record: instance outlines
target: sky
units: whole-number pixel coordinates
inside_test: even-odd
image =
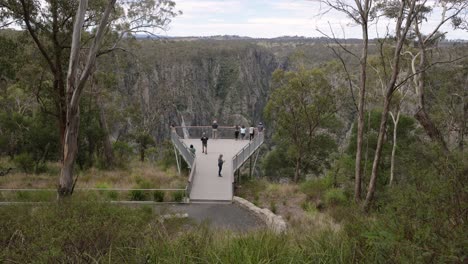
[[[318,37],[324,36],[320,31],[328,35],[332,33],[341,38],[361,38],[361,29],[342,13],[331,11],[325,5],[313,0],[175,0],[177,9],[184,13],[173,20],[168,29],[163,35],[172,36],[198,36],[231,35],[265,38],[271,38],[281,36],[293,36]],[[373,24],[369,31],[371,38],[382,36],[392,28],[392,21],[381,19]],[[468,32],[459,30],[455,31],[449,25],[441,29],[447,33],[447,39],[468,39]],[[435,11],[428,21],[429,26],[437,24],[440,19],[440,12]]]

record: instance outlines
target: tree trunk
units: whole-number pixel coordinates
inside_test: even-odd
[[[399,121],[400,115],[400,111],[398,110],[396,118],[395,119],[394,115],[390,112],[394,126],[393,133],[393,143],[391,157],[390,179],[389,185],[392,186],[394,178],[394,166],[395,156],[397,144],[397,129]]]
[[[407,3],[403,1],[401,2],[396,24],[396,38],[397,42],[393,57],[392,74],[390,79],[389,79],[384,97],[384,104],[381,119],[378,138],[371,174],[371,178],[369,184],[365,202],[363,206],[364,211],[367,212],[373,199],[376,187],[376,183],[378,175],[378,168],[380,161],[387,126],[387,122],[390,105],[390,103],[400,71],[401,51],[412,22],[416,16],[415,12],[416,0],[412,0]],[[409,4],[409,10],[405,11],[406,4]],[[401,25],[405,22],[404,26]]]
[[[357,140],[357,144],[355,164],[355,179],[354,198],[356,202],[361,201],[361,193],[362,171],[361,160],[362,162],[362,150],[364,130],[364,116],[365,94],[366,90],[367,68],[368,41],[368,35],[367,18],[362,18],[366,20],[362,22],[363,43],[363,47],[362,54],[360,61],[361,72],[358,108]]]
[[[63,164],[61,172],[58,193],[60,197],[63,197],[71,195],[73,191],[73,169],[78,149],[77,143],[79,128],[80,117],[79,112],[79,107],[77,106],[69,109],[67,119],[69,120],[66,127],[63,156]]]
[[[140,150],[140,161],[143,162],[145,161],[145,149],[143,146]]]
[[[106,167],[111,169],[114,165],[114,157],[113,150],[108,127],[103,105],[101,100],[98,97],[97,103],[99,110],[99,123],[101,128],[104,133],[103,145]]]
[[[58,190],[59,197],[68,196],[72,194],[74,185],[73,180],[73,166],[76,160],[77,148],[77,143],[80,117],[79,110],[79,104],[82,90],[84,89],[86,82],[93,68],[99,48],[105,32],[110,14],[115,4],[116,0],[110,0],[104,12],[92,43],[88,53],[86,63],[82,71],[78,71],[80,55],[81,33],[86,13],[88,2],[87,0],[80,0],[73,27],[72,40],[69,64],[67,75],[67,91],[66,95],[67,109],[67,120],[65,132],[64,155],[63,163]]]
[[[59,197],[65,197],[71,195],[73,191],[73,169],[78,149],[77,143],[78,139],[79,123],[80,119],[79,110],[79,101],[76,96],[79,98],[79,88],[80,80],[78,70],[81,35],[81,31],[84,20],[87,7],[87,0],[81,0],[76,14],[73,29],[72,41],[69,65],[67,76],[67,90],[66,97],[67,107],[66,124],[64,136],[63,153],[63,161],[59,183],[58,190]]]
[[[439,130],[435,125],[426,111],[425,90],[425,72],[424,70],[427,64],[426,44],[420,31],[417,22],[415,25],[415,30],[419,40],[420,60],[418,68],[420,72],[415,75],[414,80],[416,87],[417,94],[418,98],[418,109],[414,116],[418,121],[425,131],[431,140],[438,143],[442,148],[446,152],[448,152],[448,148],[446,143],[442,135]],[[417,73],[414,64],[412,66],[413,74]]]
[[[368,188],[366,198],[364,205],[364,210],[367,211],[374,196],[376,186],[376,182],[378,174],[378,167],[380,162],[383,145],[385,137],[388,116],[391,96],[387,95],[384,102],[384,108],[382,113],[377,144],[374,159],[371,173],[371,177]]]
[[[438,129],[434,124],[429,116],[426,111],[424,107],[423,108],[419,108],[415,115],[414,114],[415,117],[424,129],[427,134],[430,138],[432,140],[438,143],[442,148],[446,153],[448,149],[448,148],[446,143],[442,135]]]
[[[300,169],[301,161],[301,157],[298,157],[296,160],[296,165],[294,178],[294,182],[298,182],[300,178]]]

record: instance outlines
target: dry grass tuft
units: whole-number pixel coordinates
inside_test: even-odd
[[[328,214],[320,212],[316,209],[314,204],[307,200],[307,195],[300,191],[299,185],[293,183],[283,184],[269,182],[265,179],[262,179],[250,182],[241,187],[237,195],[245,198],[262,208],[268,208],[276,214],[281,215],[288,223],[289,227],[297,232],[301,232],[309,230],[329,230],[338,231],[340,227]]]
[[[133,161],[126,169],[100,170],[96,168],[92,168],[87,170],[78,172],[79,177],[76,188],[95,188],[101,186],[105,186],[109,188],[133,188],[137,187],[142,188],[185,188],[186,180],[186,176],[182,175],[178,176],[175,168],[171,168],[164,170],[155,164],[147,162]],[[24,188],[54,188],[57,186],[60,170],[60,164],[56,163],[50,163],[48,172],[39,174],[28,174],[21,172],[14,171],[7,175],[0,178],[0,188],[9,188],[13,189]]]

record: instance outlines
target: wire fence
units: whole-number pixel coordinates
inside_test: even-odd
[[[97,200],[120,201],[141,201],[164,202],[172,202],[181,203],[186,201],[185,197],[188,197],[187,191],[187,188],[75,188],[73,196],[77,196],[81,198],[89,197],[89,194],[96,195],[91,198],[100,198]],[[57,189],[45,188],[32,189],[24,188],[2,188],[0,191],[0,203],[9,204],[7,203],[26,202],[51,202],[57,200]]]

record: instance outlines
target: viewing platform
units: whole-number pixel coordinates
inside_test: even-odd
[[[231,202],[234,194],[233,192],[235,179],[234,174],[242,165],[246,161],[251,157],[264,141],[264,135],[256,130],[254,138],[250,141],[248,133],[243,139],[235,139],[234,126],[226,127],[218,127],[218,135],[216,139],[212,138],[212,131],[211,126],[179,126],[172,129],[171,134],[171,138],[176,150],[188,164],[191,169],[187,187],[188,196],[191,202]],[[207,145],[207,154],[202,153],[202,143],[201,138],[204,132],[209,139]],[[221,153],[223,156],[224,164],[221,173],[223,177],[218,177],[218,158]],[[189,149],[189,145],[193,145],[196,150],[194,155]]]

